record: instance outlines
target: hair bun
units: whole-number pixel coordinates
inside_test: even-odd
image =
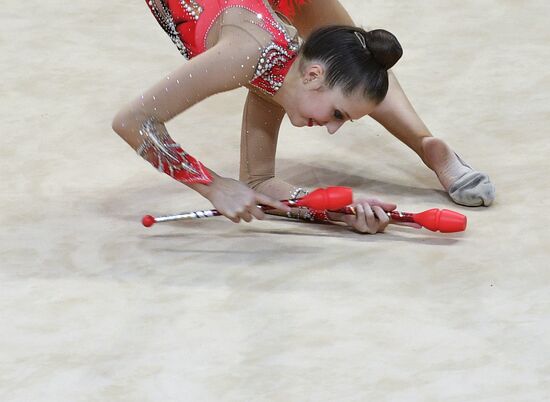
[[[366,43],[368,49],[376,61],[378,63],[387,70],[394,66],[402,56],[403,52],[401,45],[395,36],[391,33],[382,29],[376,29],[365,33]]]

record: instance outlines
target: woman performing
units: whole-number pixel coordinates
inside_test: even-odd
[[[427,166],[435,172],[443,186],[455,202],[469,206],[489,205],[494,197],[494,188],[487,176],[470,168],[441,140],[433,137],[412,108],[393,74],[388,71],[402,55],[401,45],[392,34],[384,30],[366,31],[357,27],[337,0],[284,1],[250,0],[146,0],[152,13],[185,58],[189,60],[121,110],[114,119],[113,128],[137,153],[161,171],[192,188],[210,201],[221,213],[234,222],[262,219],[265,214],[255,205],[264,204],[289,213],[288,207],[275,200],[295,197],[304,191],[275,177],[275,151],[280,124],[285,114],[296,127],[323,125],[332,135],[347,121],[370,115],[418,154]],[[164,123],[211,95],[245,86],[249,91],[244,110],[242,127],[240,181],[219,176],[186,152],[169,136]],[[360,233],[382,232],[390,221],[385,211],[395,210],[396,205],[373,199],[361,198],[355,201],[356,216],[329,214],[329,219],[343,221]],[[299,36],[308,38],[303,43]]]

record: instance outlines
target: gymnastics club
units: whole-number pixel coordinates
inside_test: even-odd
[[[339,210],[353,202],[353,198],[352,189],[348,187],[329,187],[325,189],[320,188],[298,199],[286,200],[282,200],[281,202],[291,207],[305,207],[316,210]],[[142,218],[142,224],[146,227],[150,227],[156,223],[183,220],[207,218],[222,215],[219,211],[215,209],[207,210],[189,212],[176,215],[157,217],[147,215]],[[260,205],[260,208],[265,211],[274,209],[273,207]]]
[[[434,208],[420,213],[414,213],[395,211],[387,212],[388,216],[395,222],[415,223],[431,231],[439,231],[443,233],[461,232],[465,230],[467,225],[467,217],[457,212],[445,209],[442,210]],[[325,189],[318,189],[303,197],[296,200],[283,200],[282,202],[292,207],[306,207],[315,210],[327,210],[334,212],[348,214],[355,214],[355,208],[347,206],[353,202],[352,189],[347,187],[329,187]],[[150,227],[156,223],[183,220],[206,218],[223,215],[215,209],[210,210],[196,211],[170,216],[154,217],[150,215],[143,216],[142,223],[145,227]],[[265,211],[274,209],[272,207],[260,206]]]

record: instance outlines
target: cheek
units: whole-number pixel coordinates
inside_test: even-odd
[[[299,98],[291,105],[290,110],[287,110],[288,115],[290,116],[290,115],[298,117],[302,117],[307,111],[306,107],[307,103],[308,102],[305,102],[303,98]]]
[[[305,99],[301,102],[299,106],[300,114],[305,117],[309,118],[320,119],[325,114],[322,103],[319,102],[319,100],[313,97]]]
[[[307,117],[308,118],[312,117],[312,114],[315,108],[309,103],[307,102],[305,102],[300,104],[300,113],[303,117]]]

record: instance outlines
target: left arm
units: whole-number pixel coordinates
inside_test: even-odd
[[[254,93],[249,92],[244,109],[241,138],[241,153],[240,180],[244,182],[257,191],[278,200],[287,199],[296,191],[297,187],[280,179],[275,176],[275,158],[279,129],[285,113],[281,107],[265,100]],[[389,218],[384,211],[390,211],[395,209],[395,205],[372,199],[359,199],[352,205],[356,207],[357,215],[353,216],[334,213],[329,213],[328,216],[331,220],[344,222],[358,232],[372,234],[383,231],[389,222]],[[271,211],[272,214],[283,215],[277,211]],[[295,215],[300,216],[299,212],[295,211]]]
[[[240,179],[253,189],[277,199],[288,199],[290,194],[297,188],[275,177],[275,159],[279,129],[285,112],[282,107],[259,96],[254,91],[249,91],[244,108],[241,132]]]

